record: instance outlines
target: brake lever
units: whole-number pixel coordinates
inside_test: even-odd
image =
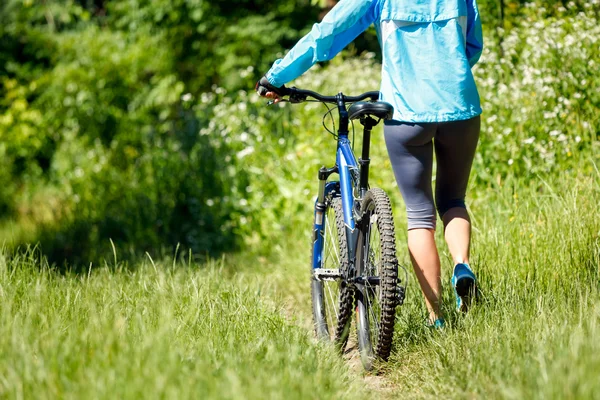
[[[285,102],[290,102],[290,100],[286,99],[279,99],[279,101],[275,102],[275,100],[271,100],[267,102],[267,106],[270,106],[278,103]]]
[[[301,103],[305,101],[306,101],[307,96],[303,95],[293,94],[292,96],[291,94],[288,101],[295,104]]]

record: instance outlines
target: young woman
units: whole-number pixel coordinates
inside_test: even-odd
[[[443,223],[446,242],[455,264],[451,283],[455,292],[458,310],[466,311],[476,286],[476,278],[469,265],[469,255],[471,224],[464,200],[469,176],[480,130],[480,100],[471,70],[480,57],[483,45],[481,24],[476,0],[341,0],[312,30],[295,45],[283,59],[279,59],[257,84],[257,93],[279,101],[279,88],[302,74],[317,62],[331,59],[370,25],[375,24],[381,45],[383,64],[382,69],[381,100],[394,105],[394,119],[386,123],[384,130],[386,144],[397,182],[405,202],[408,216],[408,246],[414,268],[427,304],[430,324],[441,328],[444,323],[440,310],[441,288],[440,260],[434,239],[436,224],[436,207]],[[437,163],[435,198],[432,188],[432,160],[434,151]]]

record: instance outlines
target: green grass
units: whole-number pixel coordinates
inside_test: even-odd
[[[410,271],[407,303],[399,309],[392,357],[370,377],[335,353],[331,347],[313,341],[308,284],[310,224],[282,234],[270,259],[245,254],[202,265],[182,261],[154,263],[147,259],[130,266],[116,261],[82,274],[60,273],[49,267],[35,251],[0,256],[0,398],[353,398],[357,397],[462,398],[600,398],[600,357],[600,280],[600,174],[587,175],[570,172],[558,178],[531,177],[527,182],[515,178],[471,191],[470,207],[473,215],[472,263],[480,279],[483,297],[467,316],[456,314],[449,286],[444,289],[444,306],[449,326],[442,332],[431,332],[424,327],[425,309],[417,283]],[[408,267],[404,212],[395,208],[400,263]],[[450,282],[451,259],[444,249],[441,228],[438,233],[443,267],[443,283]],[[399,193],[390,190],[395,205],[399,203]]]
[[[240,398],[353,398],[361,395],[360,382],[350,380],[347,367],[332,350],[315,342],[307,331],[289,324],[273,301],[262,297],[260,285],[231,277],[221,263],[199,266],[141,263],[132,271],[123,267],[94,269],[89,275],[62,275],[49,268],[32,253],[12,259],[0,254],[0,398],[28,398],[213,398],[217,399]]]
[[[394,348],[390,361],[381,367],[379,375],[392,389],[393,395],[415,398],[600,398],[600,381],[596,378],[600,368],[600,343],[597,339],[600,332],[600,209],[600,175],[588,176],[571,174],[548,181],[540,177],[531,177],[527,183],[513,179],[486,189],[472,190],[474,197],[470,205],[474,220],[472,263],[479,277],[483,294],[482,299],[466,317],[454,312],[454,299],[449,286],[452,265],[439,228],[438,236],[443,266],[444,306],[449,325],[443,332],[430,332],[424,325],[426,313],[418,285],[411,270],[407,302],[398,312]],[[306,282],[305,260],[308,246],[287,246],[271,275],[278,287],[277,296],[287,292],[287,307],[294,310],[298,323],[310,330],[310,313]],[[396,221],[400,263],[410,268],[405,242],[405,220],[402,210],[397,210]]]
[[[132,265],[115,262],[82,274],[60,273],[48,266],[36,251],[0,256],[0,398],[337,398],[405,396],[412,398],[598,398],[600,362],[600,287],[600,175],[578,175],[572,172],[558,179],[531,178],[527,183],[514,179],[472,191],[473,237],[472,261],[483,290],[482,299],[466,317],[455,312],[449,286],[444,291],[444,305],[449,325],[443,332],[430,332],[424,326],[425,309],[416,281],[410,271],[407,302],[398,312],[393,354],[371,378],[336,354],[332,348],[315,342],[312,336],[308,282],[310,238],[308,225],[283,233],[270,259],[245,254],[202,265],[182,261],[153,263],[149,258]],[[405,217],[398,206],[396,216],[400,264],[409,265],[405,243]],[[443,267],[443,282],[449,282],[451,261],[438,231]],[[400,194],[390,192],[396,204]]]
[[[388,376],[415,397],[463,397],[534,398],[599,398],[600,382],[596,377],[600,368],[600,343],[597,339],[600,328],[599,272],[600,266],[600,177],[570,177],[555,180],[551,184],[534,177],[531,189],[506,186],[495,188],[473,202],[474,225],[473,264],[478,273],[483,291],[483,301],[465,318],[449,310],[450,328],[440,334],[429,334],[415,325],[419,314],[415,287],[409,305],[402,311],[397,326],[396,351],[388,367]],[[446,307],[450,310],[453,304],[449,288],[446,288]],[[450,264],[447,260],[443,282],[449,282]]]

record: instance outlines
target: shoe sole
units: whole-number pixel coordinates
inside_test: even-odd
[[[465,277],[457,281],[455,285],[455,289],[457,294],[461,299],[460,311],[465,312],[467,311],[471,301],[474,296],[475,298],[477,288],[475,280],[469,277]]]

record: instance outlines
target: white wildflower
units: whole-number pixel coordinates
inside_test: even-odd
[[[533,137],[530,137],[522,141],[522,143],[527,144],[531,144],[535,141],[535,137],[531,136]]]
[[[249,146],[242,150],[237,153],[236,155],[238,159],[241,159],[253,153],[254,152],[254,148],[251,146]]]

